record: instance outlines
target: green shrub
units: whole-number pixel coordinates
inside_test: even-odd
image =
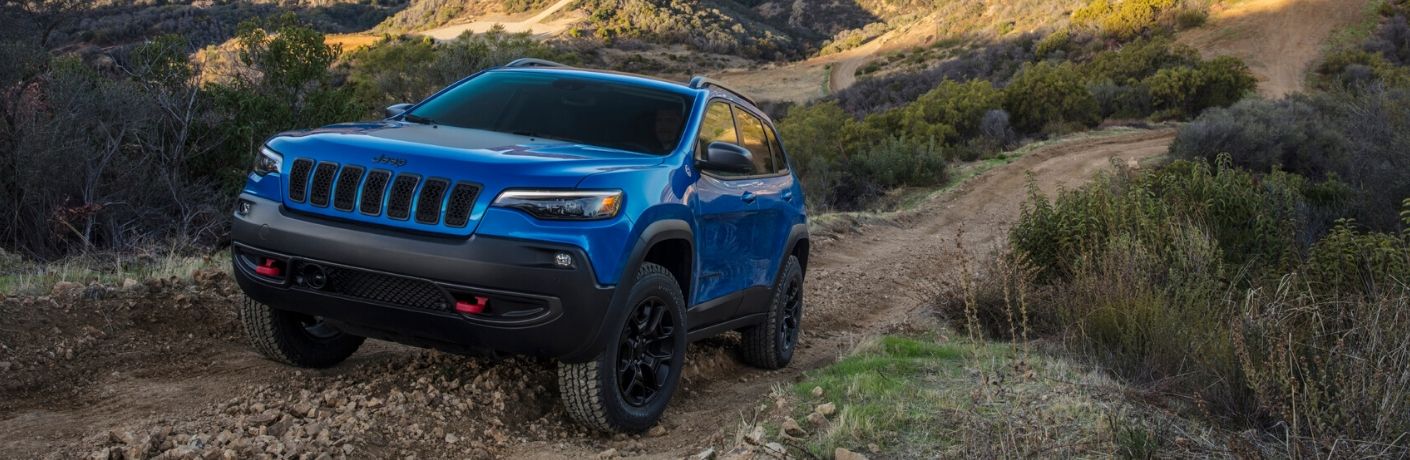
[[[1232,57],[1219,57],[1202,63],[1195,67],[1174,67],[1162,69],[1142,82],[1148,89],[1158,110],[1162,110],[1176,118],[1192,116],[1210,107],[1226,107],[1241,99],[1255,88],[1256,79],[1246,65]]]
[[[1083,68],[1086,77],[1092,81],[1108,80],[1120,85],[1134,85],[1165,68],[1196,66],[1200,61],[1198,54],[1194,49],[1184,45],[1175,44],[1171,38],[1163,37],[1137,39],[1118,48],[1096,54]]]
[[[1088,92],[1082,77],[1072,63],[1053,64],[1047,61],[1032,65],[1025,65],[1004,90],[1004,108],[1013,118],[1013,126],[1023,132],[1041,132],[1050,131],[1052,127],[1066,124],[1090,127],[1100,123],[1100,109],[1095,98]]]
[[[919,140],[933,141],[942,144],[950,144],[979,136],[981,119],[986,112],[1002,106],[1003,94],[986,81],[976,79],[965,84],[945,79],[937,86],[914,101],[901,107],[867,117],[864,122],[863,129],[869,131],[872,137],[898,136]]]
[[[1073,22],[1094,27],[1109,36],[1120,39],[1131,38],[1157,25],[1163,13],[1177,5],[1177,0],[1091,0],[1088,4],[1075,10],[1072,15]]]

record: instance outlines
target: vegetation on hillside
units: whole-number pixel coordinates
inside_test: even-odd
[[[136,44],[155,36],[166,34],[180,35],[193,47],[221,43],[238,33],[237,27],[242,21],[292,13],[311,28],[328,33],[358,32],[372,27],[405,6],[407,0],[227,0],[205,1],[184,0],[148,1],[116,0],[87,1],[69,0],[41,0],[8,4],[0,17],[16,15],[3,21],[14,30],[29,28],[28,22],[37,21],[37,41],[47,47],[94,45],[99,46],[124,46]]]
[[[1210,417],[1231,432],[1253,433],[1239,438],[1239,452],[1267,456],[1410,456],[1410,256],[1410,101],[1410,89],[1380,77],[1406,71],[1396,62],[1394,44],[1404,4],[1392,4],[1365,43],[1340,55],[1372,57],[1386,67],[1355,69],[1334,55],[1317,75],[1325,90],[1278,100],[1249,100],[1207,111],[1181,129],[1171,149],[1173,161],[1144,172],[1120,165],[1090,184],[1048,198],[1032,191],[1007,248],[989,262],[982,278],[970,288],[941,296],[940,312],[960,328],[1007,339],[1056,338],[1080,358],[1107,369],[1185,414]],[[1173,447],[1174,440],[1157,438],[1157,444]]]
[[[37,24],[16,23],[24,27],[0,32],[0,57],[9,63],[0,74],[0,168],[14,172],[0,177],[4,219],[0,227],[0,248],[40,260],[102,250],[133,250],[148,246],[209,247],[226,238],[229,206],[260,143],[280,131],[376,117],[389,101],[417,100],[456,79],[521,56],[557,57],[545,44],[521,35],[490,33],[433,45],[408,38],[388,38],[383,45],[344,57],[338,48],[324,44],[323,34],[291,15],[241,23],[232,48],[237,66],[203,81],[207,69],[189,58],[194,45],[180,35],[161,35],[127,51],[115,53],[113,62],[95,66],[69,54],[49,55],[32,31]]]
[[[1066,29],[1046,36],[1026,35],[974,50],[926,71],[867,79],[823,101],[788,110],[779,123],[784,141],[809,191],[810,204],[819,209],[853,210],[869,208],[882,196],[897,186],[932,186],[945,181],[946,163],[988,158],[1014,146],[1019,140],[1086,130],[1106,119],[1188,119],[1210,108],[1230,106],[1251,92],[1257,82],[1246,65],[1234,58],[1201,59],[1194,49],[1176,44],[1154,18],[1141,38],[1112,42],[1096,32]],[[914,152],[908,162],[885,160],[887,151],[900,147]],[[885,164],[908,167],[904,174],[886,173]]]

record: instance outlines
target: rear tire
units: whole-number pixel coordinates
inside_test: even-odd
[[[801,335],[801,323],[803,311],[803,271],[797,257],[790,255],[787,259],[780,277],[775,286],[772,300],[764,322],[741,330],[743,360],[749,365],[764,369],[779,369],[785,367],[790,363]]]
[[[605,332],[615,339],[593,360],[582,363],[560,363],[558,369],[559,386],[567,412],[578,422],[595,429],[614,432],[643,432],[658,422],[678,385],[686,350],[685,302],[678,283],[668,270],[654,263],[644,263],[638,271],[627,300],[631,309],[621,323],[613,325]]]
[[[274,308],[245,296],[238,309],[239,320],[254,349],[269,359],[293,366],[308,368],[326,368],[340,363],[357,350],[365,338],[344,333],[319,318]]]

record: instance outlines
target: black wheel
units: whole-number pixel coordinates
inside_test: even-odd
[[[788,365],[797,346],[801,330],[801,323],[803,312],[803,271],[797,258],[790,255],[786,261],[780,277],[775,286],[771,304],[765,322],[741,330],[742,338],[742,354],[745,362],[751,366],[767,369],[779,369]]]
[[[643,432],[659,420],[678,384],[683,365],[686,346],[685,303],[677,282],[667,269],[657,264],[646,263],[639,269],[627,301],[631,308],[623,322],[609,332],[618,339],[593,360],[582,363],[559,363],[559,387],[568,413],[580,423],[603,431]]]
[[[326,368],[340,363],[357,350],[364,341],[363,337],[350,335],[341,331],[317,317],[276,309],[245,297],[238,310],[239,319],[247,336],[256,351],[270,359],[294,366],[310,368]]]

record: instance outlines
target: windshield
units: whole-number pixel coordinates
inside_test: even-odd
[[[488,72],[451,89],[425,102],[405,116],[407,121],[492,131],[654,154],[668,154],[677,146],[689,106],[687,96],[655,89],[573,76],[523,72]]]

